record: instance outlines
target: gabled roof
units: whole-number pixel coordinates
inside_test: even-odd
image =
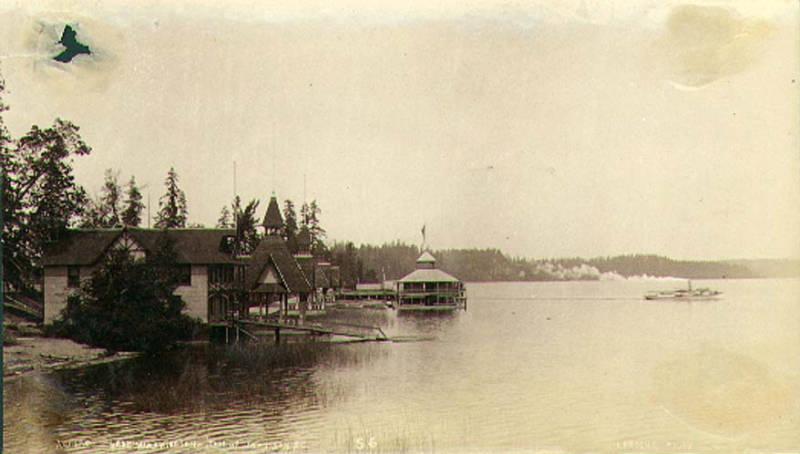
[[[165,230],[138,228],[116,229],[83,229],[69,230],[62,239],[46,248],[42,262],[44,266],[62,266],[69,265],[90,266],[100,260],[117,238],[127,231],[133,240],[148,252],[153,252],[157,246],[158,238]],[[166,234],[174,240],[178,263],[189,264],[209,264],[240,263],[227,248],[226,239],[235,235],[235,231],[231,229],[167,229]]]
[[[267,236],[261,240],[250,258],[246,273],[246,289],[256,289],[259,284],[258,280],[266,266],[271,263],[275,266],[285,286],[290,293],[307,293],[311,291],[311,287],[303,272],[295,259],[289,251],[284,240],[276,236]]]
[[[421,255],[416,261],[416,263],[435,263],[436,261],[435,257],[431,256],[433,255],[427,251],[426,251],[421,254]]]
[[[335,282],[332,277],[332,270],[330,264],[318,263],[316,258],[310,255],[295,255],[295,258],[311,286],[315,288],[327,288],[332,287]],[[338,267],[336,271],[338,275]]]
[[[283,228],[283,221],[278,204],[276,197],[273,195],[270,199],[265,216],[263,222],[264,227],[268,229],[278,229]]]
[[[256,281],[250,289],[251,291],[267,293],[287,293],[288,290],[284,282],[284,279],[273,259],[271,255],[270,255],[256,277]],[[273,266],[277,274],[277,282],[264,282],[260,279],[269,266]]]
[[[300,267],[308,283],[313,286],[313,273],[315,265],[315,261],[314,257],[310,255],[295,255],[294,257],[296,261]]]

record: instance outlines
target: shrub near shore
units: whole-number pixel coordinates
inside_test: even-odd
[[[174,294],[178,280],[176,272],[174,245],[166,235],[162,235],[155,253],[148,256],[147,260],[135,259],[125,250],[111,251],[101,266],[83,286],[69,297],[60,321],[53,324],[52,332],[79,342],[113,351],[126,351],[155,352],[171,348],[179,341],[190,339],[199,330],[199,321],[182,314],[185,304],[181,298]]]

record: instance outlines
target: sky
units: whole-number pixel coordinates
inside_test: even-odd
[[[317,200],[329,239],[377,244],[398,239],[419,245],[423,224],[433,249],[467,247],[498,248],[514,256],[549,257],[652,253],[687,259],[800,257],[800,155],[798,146],[800,66],[798,4],[794,1],[498,1],[391,2],[383,0],[304,0],[296,2],[212,1],[141,2],[61,0],[29,2],[5,1],[0,7],[0,70],[7,84],[5,122],[16,137],[34,125],[50,125],[57,116],[76,123],[93,153],[74,162],[78,181],[92,194],[98,194],[106,168],[118,170],[124,182],[133,174],[149,195],[155,213],[167,170],[174,165],[188,199],[190,221],[211,226],[234,195],[234,162],[237,193],[244,199],[259,198],[261,215],[273,190],[279,199]],[[63,49],[57,42],[66,23],[93,52],[65,64],[51,59]]]

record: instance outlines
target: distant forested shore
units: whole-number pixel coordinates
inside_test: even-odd
[[[669,277],[695,279],[793,277],[800,277],[800,260],[760,259],[713,261],[676,260],[661,256],[642,254],[587,258],[558,258],[536,259],[512,257],[497,249],[447,249],[432,251],[438,260],[438,266],[463,280],[477,282],[510,281],[608,280],[643,276],[648,277]],[[330,248],[331,259],[340,266],[345,286],[359,282],[379,282],[384,279],[389,280],[398,279],[414,269],[416,259],[420,253],[420,247],[400,242],[387,243],[379,246],[337,242]]]

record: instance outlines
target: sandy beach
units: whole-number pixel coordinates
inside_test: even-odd
[[[43,337],[36,335],[28,335],[24,336],[15,334],[16,345],[5,345],[3,349],[3,371],[4,379],[12,378],[35,372],[44,372],[57,369],[80,367],[133,357],[136,353],[124,352],[111,353],[101,348],[93,348],[68,339]]]

